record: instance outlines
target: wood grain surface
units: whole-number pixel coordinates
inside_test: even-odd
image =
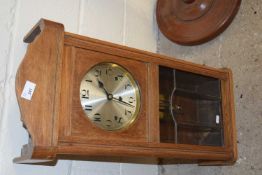
[[[22,150],[22,156],[13,160],[17,163],[38,163],[59,158],[73,159],[79,156],[83,158],[106,157],[110,158],[121,157],[126,160],[136,158],[144,159],[151,158],[160,162],[171,159],[176,160],[197,162],[203,165],[218,164],[230,164],[235,161],[237,156],[234,102],[232,87],[232,72],[228,69],[217,69],[180,60],[107,42],[65,32],[62,24],[41,20],[26,37],[24,41],[29,42],[27,52],[17,72],[16,81],[16,91],[21,113],[21,118],[30,136],[29,142]],[[224,146],[206,146],[166,143],[160,143],[159,118],[159,65],[216,78],[221,80],[222,97],[224,121]],[[141,109],[136,120],[128,129],[115,132],[108,132],[96,127],[86,118],[80,104],[79,93],[80,82],[85,73],[94,65],[102,62],[113,62],[119,64],[127,69],[137,81],[141,92]],[[31,101],[20,98],[26,79],[36,83],[36,89]]]

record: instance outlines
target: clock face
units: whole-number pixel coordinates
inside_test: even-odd
[[[139,88],[136,82],[130,73],[126,69],[119,65],[114,63],[100,63],[91,68],[85,75],[81,81],[80,90],[80,98],[81,104],[87,118],[91,120],[95,125],[102,129],[111,131],[118,130],[126,128],[133,123],[137,116],[140,108],[140,93]]]

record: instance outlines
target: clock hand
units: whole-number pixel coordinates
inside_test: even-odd
[[[124,105],[131,107],[136,107],[126,102],[122,101],[122,99],[120,96],[119,99],[118,99],[114,97],[113,96],[113,101],[115,101]]]
[[[103,82],[102,82],[97,79],[99,87],[100,88],[102,88],[106,94],[108,100],[112,100],[113,99],[113,95],[107,92],[107,91],[104,86]]]
[[[121,95],[118,99],[114,97],[113,96],[112,94],[108,93],[104,86],[103,82],[102,82],[97,79],[98,81],[99,88],[102,88],[106,94],[107,95],[107,99],[109,100],[113,100],[124,105],[131,107],[136,107],[126,102],[122,101],[122,99]]]

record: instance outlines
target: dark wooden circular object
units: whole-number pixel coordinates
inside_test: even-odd
[[[218,35],[226,29],[232,21],[237,13],[241,3],[241,0],[158,0],[157,5],[156,13],[158,26],[163,34],[172,41],[179,44],[184,45],[194,45],[203,43],[208,41],[212,39]]]

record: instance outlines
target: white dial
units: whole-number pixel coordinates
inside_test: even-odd
[[[138,86],[136,82],[128,71],[121,66],[117,64],[113,63],[100,63],[91,68],[85,75],[81,81],[80,90],[80,99],[82,107],[85,113],[87,118],[91,120],[95,125],[103,129],[112,131],[127,128],[136,118],[140,108],[140,92]]]

